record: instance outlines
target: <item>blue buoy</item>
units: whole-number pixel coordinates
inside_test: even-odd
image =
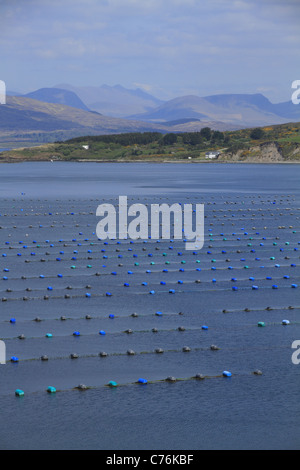
[[[139,384],[147,384],[147,380],[143,378],[139,378],[138,381]]]
[[[228,371],[224,371],[223,374],[224,377],[232,377],[232,373]]]

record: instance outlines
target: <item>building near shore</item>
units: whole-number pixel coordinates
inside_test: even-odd
[[[220,152],[216,151],[209,151],[211,152],[207,152],[205,156],[206,159],[218,159],[219,155],[220,157]]]

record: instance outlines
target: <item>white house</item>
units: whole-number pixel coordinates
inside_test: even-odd
[[[216,151],[209,151],[211,152],[207,152],[205,156],[206,159],[218,159],[219,155],[220,157],[220,152]]]
[[[85,150],[89,150],[89,145],[84,145],[81,147],[85,149]]]

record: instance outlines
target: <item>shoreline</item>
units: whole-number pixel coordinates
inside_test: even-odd
[[[101,163],[124,164],[136,163],[143,164],[208,164],[239,164],[262,165],[260,164],[276,165],[278,164],[283,165],[300,164],[300,161],[273,161],[263,160],[249,161],[227,160],[229,161],[221,160],[215,161],[211,160],[207,161],[203,160],[196,160],[192,161],[180,160],[175,161],[167,160],[160,161],[156,160],[95,160],[91,159],[77,160],[56,160],[52,161],[47,159],[43,160],[41,159],[37,160],[33,159],[7,160],[1,160],[0,156],[0,164],[10,164],[33,163],[81,163],[96,163],[101,164]]]

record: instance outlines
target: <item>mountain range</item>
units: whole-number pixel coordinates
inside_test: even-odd
[[[163,101],[147,93],[139,88],[135,89],[136,90],[127,89],[120,85],[111,86],[105,85],[97,87],[77,87],[66,84],[59,84],[55,88],[63,89],[75,93],[86,105],[91,110],[96,111],[104,115],[113,117],[122,118],[132,114],[138,114],[147,112],[163,104]]]
[[[300,121],[300,107],[288,102],[273,104],[263,94],[224,94],[201,97],[193,95],[183,96],[164,102],[138,88],[132,91],[119,85],[113,86],[104,85],[97,87],[75,87],[71,85],[62,84],[52,88],[43,88],[24,95],[8,91],[7,104],[0,106],[0,142],[13,142],[17,140],[27,142],[51,142],[79,136],[128,132],[158,131],[163,133],[172,132],[194,132],[206,127],[222,131],[287,123]]]
[[[300,121],[300,107],[295,106],[292,102],[273,104],[262,94],[228,94],[226,95],[215,95],[201,98],[197,96],[192,95],[175,98],[150,111],[140,114],[131,115],[130,118],[152,122],[163,122],[177,119],[196,118],[202,121],[218,121],[233,125],[245,127],[253,127],[277,124],[282,124],[289,121]]]

